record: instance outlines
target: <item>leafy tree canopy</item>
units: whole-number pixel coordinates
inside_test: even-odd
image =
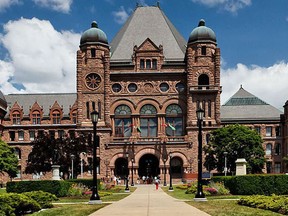
[[[14,148],[10,147],[8,144],[1,140],[1,137],[0,140],[0,172],[2,173],[6,173],[11,177],[16,177],[18,171],[17,166],[18,168],[18,159],[15,153],[15,152]]]
[[[206,155],[205,160],[204,166],[209,170],[217,169],[219,172],[223,172],[225,165],[225,159],[224,152],[227,152],[227,165],[228,171],[232,172],[236,170],[236,166],[235,161],[239,158],[245,158],[247,162],[247,169],[252,173],[261,173],[264,166],[265,160],[264,156],[265,154],[264,150],[262,146],[262,138],[256,131],[244,126],[236,124],[238,125],[231,125],[214,130],[211,134],[209,142],[203,149]]]
[[[68,177],[71,171],[72,163],[72,157],[73,159],[74,170],[74,175],[77,176],[80,172],[80,156],[82,152],[90,154],[92,149],[92,145],[91,136],[82,134],[78,136],[71,138],[67,136],[63,138],[56,138],[50,137],[48,133],[46,133],[43,135],[38,137],[31,143],[33,147],[31,152],[28,157],[28,163],[26,169],[26,173],[33,173],[48,172],[52,170],[52,165],[60,165],[60,172],[62,172],[64,177]],[[84,160],[83,166],[85,171],[87,171],[88,167]]]

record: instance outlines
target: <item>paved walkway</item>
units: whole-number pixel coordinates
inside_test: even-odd
[[[154,185],[139,185],[133,193],[127,197],[119,201],[105,207],[97,211],[89,216],[124,216],[122,215],[129,216],[189,216],[208,216],[210,215],[198,209],[172,197],[168,195],[160,188],[156,190]]]

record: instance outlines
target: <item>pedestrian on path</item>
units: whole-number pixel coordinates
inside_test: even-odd
[[[159,184],[160,182],[158,178],[156,176],[155,178],[155,182],[156,190],[158,190]]]

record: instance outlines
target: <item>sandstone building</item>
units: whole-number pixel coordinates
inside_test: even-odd
[[[77,92],[65,94],[17,94],[5,95],[8,107],[8,112],[5,117],[4,122],[5,129],[2,138],[11,145],[15,147],[19,160],[19,179],[35,178],[23,172],[32,147],[30,143],[40,133],[48,130],[51,136],[60,137],[66,133],[85,132],[92,133],[92,127],[90,113],[96,109],[99,113],[99,120],[97,126],[97,134],[100,138],[100,146],[97,152],[99,164],[98,170],[100,177],[117,175],[122,176],[126,174],[128,166],[130,176],[133,172],[135,179],[144,175],[154,176],[159,175],[163,178],[164,168],[171,166],[173,177],[181,179],[184,172],[197,172],[198,129],[197,124],[196,110],[201,105],[205,111],[205,115],[203,131],[203,143],[205,144],[211,131],[223,125],[237,123],[248,125],[261,133],[265,141],[264,146],[268,156],[267,172],[283,172],[282,155],[288,150],[283,147],[284,140],[282,131],[284,127],[280,118],[281,112],[252,95],[242,88],[224,105],[220,107],[220,96],[222,89],[220,82],[220,50],[217,46],[216,36],[213,30],[206,26],[205,20],[200,20],[198,27],[191,29],[191,34],[187,36],[188,40],[184,39],[158,6],[143,7],[138,6],[110,44],[105,34],[98,26],[97,22],[92,22],[91,28],[83,33],[77,53]],[[171,162],[168,154],[172,153]]]

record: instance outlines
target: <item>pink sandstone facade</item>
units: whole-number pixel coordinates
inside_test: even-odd
[[[267,122],[241,122],[228,118],[222,121],[220,114],[220,96],[222,89],[220,82],[220,50],[217,46],[215,33],[209,28],[205,26],[205,21],[201,20],[198,26],[191,32],[188,42],[184,40],[170,22],[163,22],[168,17],[163,17],[162,12],[159,7],[138,7],[134,12],[133,17],[134,25],[130,20],[115,37],[110,45],[105,34],[94,21],[91,28],[83,33],[77,53],[77,92],[73,94],[51,94],[9,95],[5,96],[8,103],[8,110],[3,123],[5,127],[2,139],[15,148],[19,159],[19,175],[17,179],[51,179],[51,173],[44,175],[40,173],[33,175],[24,173],[29,153],[32,149],[31,142],[38,134],[47,131],[57,138],[67,133],[81,132],[92,133],[92,126],[90,114],[93,110],[99,111],[99,120],[97,126],[97,134],[100,138],[100,146],[97,151],[97,155],[99,162],[98,172],[100,177],[124,176],[128,167],[130,178],[133,174],[135,180],[144,176],[159,176],[163,179],[165,166],[168,170],[171,164],[173,178],[180,180],[186,172],[197,173],[198,132],[196,110],[201,104],[205,111],[205,118],[203,124],[203,144],[205,144],[211,131],[226,124],[239,123],[247,125],[252,128],[261,127],[260,131],[264,138],[264,149],[267,144],[272,144],[271,149],[275,149],[276,144],[281,145],[281,152],[277,156],[273,153],[266,155],[272,168],[276,163],[280,163],[280,171],[284,173],[283,154],[288,151],[284,147],[283,127],[280,121],[280,114],[275,120]],[[136,22],[151,22],[151,18],[144,14],[155,13],[159,19],[155,21],[155,25],[164,25],[168,32],[148,32],[143,30],[143,35],[133,35],[137,28]],[[271,127],[271,137],[266,137],[266,126]],[[91,160],[91,156],[85,155],[84,159],[87,164]],[[90,172],[86,172],[84,177],[91,177]],[[2,175],[2,181],[8,181],[6,177]],[[133,37],[138,37],[132,44]],[[173,156],[170,162],[169,153]],[[279,129],[282,135],[277,134]]]

